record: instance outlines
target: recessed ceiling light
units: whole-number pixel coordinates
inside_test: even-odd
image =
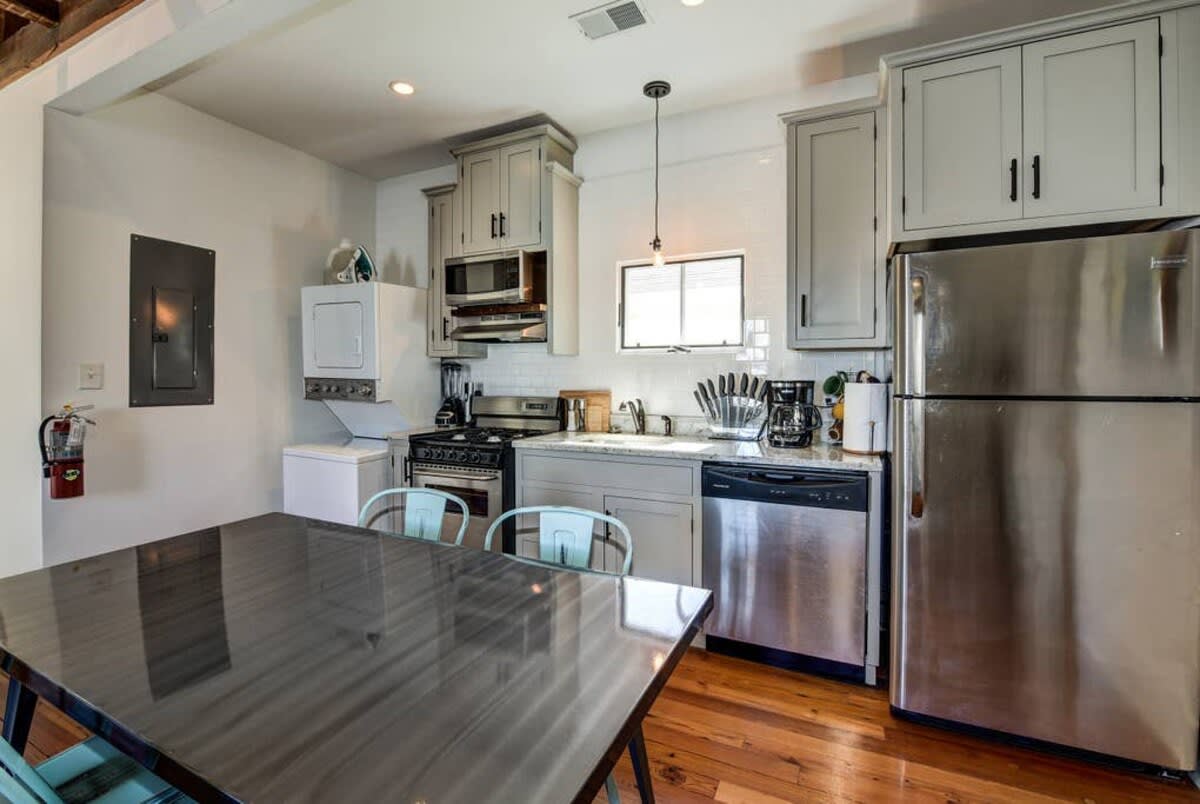
[[[402,81],[394,81],[389,84],[389,87],[395,94],[407,96],[415,93],[415,87],[410,83]]]
[[[705,0],[681,0],[682,4],[688,7],[695,7],[701,5]]]

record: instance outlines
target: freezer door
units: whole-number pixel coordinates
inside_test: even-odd
[[[1200,232],[1178,231],[956,250],[908,255],[901,259],[900,280],[896,284],[897,336],[897,394],[924,396],[1028,396],[1200,397],[1200,368],[1196,328],[1200,291],[1195,275],[1200,254]]]
[[[1180,769],[1195,769],[1200,718],[1200,510],[1200,403],[896,400],[897,446],[902,464],[894,490],[895,520],[892,702],[898,709]]]

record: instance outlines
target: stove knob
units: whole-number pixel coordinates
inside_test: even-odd
[[[477,464],[479,461],[480,457],[478,454],[473,453],[466,455],[468,463]]]

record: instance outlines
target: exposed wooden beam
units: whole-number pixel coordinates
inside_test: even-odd
[[[26,25],[0,43],[0,88],[18,79],[144,1],[142,0],[63,0],[57,27],[49,28],[39,25]],[[12,5],[17,0],[0,0],[0,6]],[[24,4],[30,0],[19,0]]]
[[[58,3],[53,0],[0,0],[0,9],[46,27],[53,27],[58,25],[60,18],[60,8]]]
[[[29,20],[17,16],[4,11],[0,9],[0,42],[16,33],[21,28],[29,24]]]

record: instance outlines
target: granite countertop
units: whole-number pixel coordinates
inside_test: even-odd
[[[771,447],[765,442],[744,442],[708,439],[685,436],[667,437],[659,435],[644,435],[558,432],[514,441],[513,446],[518,449],[542,450],[581,453],[634,456],[662,459],[677,459],[875,472],[883,469],[882,459],[878,456],[847,454],[839,447],[821,443],[803,449],[787,449]]]

